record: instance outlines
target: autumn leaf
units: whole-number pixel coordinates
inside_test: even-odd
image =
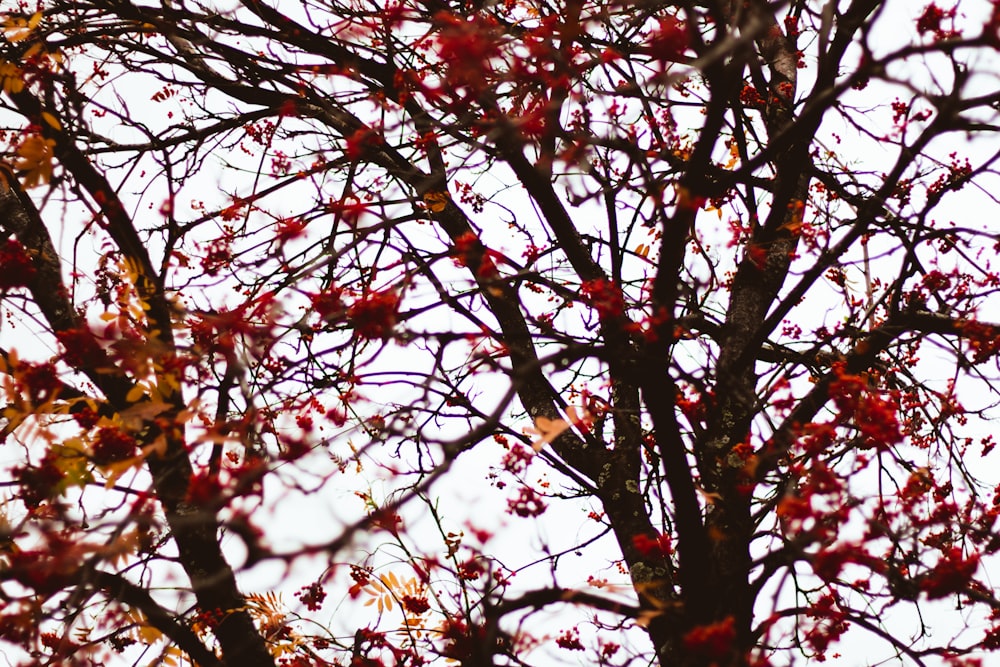
[[[44,137],[38,134],[33,134],[26,138],[17,149],[18,159],[14,167],[24,173],[22,181],[25,188],[29,188],[48,183],[51,179],[53,169],[52,162],[54,155],[55,141]]]
[[[365,606],[375,606],[380,614],[386,611],[392,611],[397,602],[403,607],[404,615],[408,612],[413,613],[412,604],[407,604],[408,600],[423,598],[426,594],[423,586],[414,576],[402,581],[395,573],[390,571],[370,581],[369,585],[361,590],[372,597],[365,602]]]
[[[5,93],[14,94],[22,92],[24,88],[24,75],[22,69],[15,64],[5,61],[0,61],[0,82]]]
[[[15,43],[23,41],[30,37],[32,32],[37,28],[43,18],[44,14],[40,11],[34,14],[27,20],[16,18],[5,20],[2,29],[4,36],[8,42]]]
[[[534,423],[534,427],[524,427],[523,432],[527,435],[535,435],[539,437],[532,442],[533,449],[537,452],[541,451],[545,444],[550,443],[570,427],[570,423],[561,418],[555,419],[550,419],[543,416],[535,417]]]
[[[48,125],[57,131],[62,129],[61,123],[54,115],[47,111],[43,111],[40,115],[43,121]]]
[[[432,191],[424,195],[423,200],[428,209],[436,213],[442,212],[447,206],[450,197],[448,193],[443,191]]]

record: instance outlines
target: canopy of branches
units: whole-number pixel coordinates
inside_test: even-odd
[[[493,0],[25,0],[0,6],[0,428],[0,639],[11,664],[410,667],[431,664],[775,667],[831,659],[973,666],[1000,643],[1000,602],[989,577],[999,549],[994,440],[1000,346],[998,320],[1000,2],[845,0]]]

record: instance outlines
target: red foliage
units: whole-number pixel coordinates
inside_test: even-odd
[[[485,629],[480,625],[471,625],[459,618],[446,620],[441,632],[446,644],[442,651],[442,655],[453,660],[464,661],[477,655],[481,650],[485,636]]]
[[[498,272],[494,260],[495,253],[484,247],[475,233],[470,230],[455,239],[453,253],[457,265],[471,268],[477,275],[486,278],[494,277]]]
[[[854,424],[859,432],[864,446],[883,449],[902,442],[903,436],[898,419],[898,407],[893,400],[886,400],[870,389],[868,377],[846,373],[843,362],[836,362],[832,368],[838,379],[830,384],[829,395],[839,412],[839,418],[845,422]]]
[[[953,0],[923,0],[885,13],[880,2],[651,3],[511,0],[336,2],[171,3],[87,1],[85,11],[61,11],[72,2],[7,2],[0,20],[0,134],[9,168],[0,169],[0,298],[5,479],[11,510],[0,512],[0,640],[35,664],[100,661],[106,646],[132,664],[145,652],[176,661],[277,665],[525,664],[536,647],[582,664],[764,665],[823,660],[848,631],[874,634],[900,660],[1000,648],[1000,611],[982,638],[900,627],[922,600],[957,598],[963,618],[982,619],[994,603],[978,568],[1000,552],[1000,489],[989,475],[1000,337],[1000,286],[991,184],[996,152],[962,144],[991,137],[1000,109],[988,83],[1000,38],[1000,0],[962,15]],[[290,606],[286,580],[260,596],[245,591],[263,562],[303,576]],[[598,564],[582,588],[564,589],[576,558]],[[534,424],[538,452],[517,440]],[[326,596],[342,611],[327,628]],[[305,520],[274,523],[299,507]]]

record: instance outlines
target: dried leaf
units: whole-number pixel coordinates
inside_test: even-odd
[[[57,131],[62,129],[61,123],[54,115],[47,111],[43,111],[40,115],[43,120],[51,127]]]
[[[537,452],[541,451],[545,444],[550,443],[571,426],[565,419],[550,419],[543,416],[535,417],[534,424],[534,428],[527,427],[522,431],[528,435],[535,435],[539,436],[532,444],[533,449]]]
[[[145,396],[147,392],[146,388],[140,384],[135,384],[129,391],[126,396],[126,402],[131,404],[137,402]]]
[[[24,187],[31,188],[41,184],[48,183],[51,179],[53,168],[52,163],[54,156],[55,141],[44,137],[37,133],[26,138],[17,149],[18,160],[15,167],[19,170],[24,172],[23,181]]]
[[[443,211],[447,206],[450,197],[448,193],[443,191],[436,191],[426,193],[423,198],[425,204],[430,211],[437,213]]]

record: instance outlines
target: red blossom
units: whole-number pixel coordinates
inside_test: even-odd
[[[406,611],[412,614],[421,615],[430,609],[430,605],[426,597],[420,596],[404,595],[401,600],[401,602]]]
[[[345,308],[345,305],[342,298],[342,290],[335,287],[332,287],[322,292],[316,294],[310,295],[313,310],[324,320],[329,320],[343,313]]]
[[[389,338],[396,323],[400,299],[398,293],[392,289],[366,293],[352,304],[347,311],[348,321],[362,339],[385,339]]]
[[[602,321],[619,317],[624,313],[625,309],[624,297],[619,287],[612,281],[601,278],[584,282],[580,288],[585,302],[597,311],[598,316]]]
[[[55,496],[59,491],[59,486],[65,477],[65,473],[60,468],[58,464],[57,455],[49,450],[37,466],[26,466],[13,468],[13,473],[20,487],[20,497],[28,508],[36,508],[43,502]]]
[[[578,629],[573,628],[564,631],[556,640],[556,644],[560,647],[564,649],[576,651],[585,651],[584,647],[580,641]]]
[[[956,14],[956,8],[952,8],[948,10],[944,10],[937,6],[934,2],[926,6],[916,22],[917,31],[922,35],[928,33],[933,33],[936,39],[946,39],[957,36],[956,31],[943,29],[941,23],[946,20],[953,20]]]
[[[354,197],[347,197],[341,200],[332,200],[326,204],[326,209],[335,216],[336,219],[345,221],[349,225],[353,226],[357,225],[360,219],[368,210],[368,205]]]
[[[282,437],[280,441],[281,443],[281,450],[279,456],[283,461],[294,461],[299,459],[307,454],[313,449],[313,445],[303,439]]]
[[[224,237],[215,240],[208,244],[201,260],[201,266],[207,276],[213,276],[217,275],[221,269],[228,265],[232,261],[233,257],[230,247],[230,242],[228,238]]]
[[[92,447],[92,459],[100,466],[125,460],[135,455],[138,444],[134,437],[113,426],[99,429]]]
[[[664,558],[670,555],[672,551],[671,539],[669,535],[664,533],[657,534],[654,538],[642,532],[642,534],[634,535],[632,539],[633,545],[644,557]]]
[[[82,429],[88,430],[94,427],[99,422],[100,416],[97,412],[88,406],[86,405],[72,413],[74,419]]]
[[[657,63],[663,65],[669,62],[677,62],[684,59],[684,55],[690,45],[691,37],[687,24],[682,20],[674,16],[668,16],[660,19],[657,29],[651,34],[645,50]]]
[[[350,574],[355,583],[350,587],[348,592],[351,598],[357,598],[361,593],[363,588],[370,583],[371,573],[370,571],[356,565],[351,565]]]
[[[187,502],[200,506],[209,506],[217,502],[222,493],[222,486],[217,474],[206,471],[193,475],[190,479],[188,486],[186,498]]]
[[[850,563],[870,561],[870,556],[857,547],[849,545],[840,545],[821,549],[812,557],[812,568],[817,575],[825,581],[834,581],[839,575],[844,566]]]
[[[898,406],[893,400],[884,398],[873,392],[866,377],[847,373],[843,362],[838,361],[833,364],[832,371],[838,377],[829,385],[829,396],[838,410],[838,416],[843,421],[853,422],[860,433],[862,444],[869,447],[884,448],[900,443],[903,439],[902,430],[898,420]]]
[[[311,611],[318,611],[322,606],[327,594],[322,584],[318,582],[314,582],[304,586],[295,594],[306,607]]]
[[[486,19],[475,16],[467,19],[441,10],[433,17],[441,27],[437,39],[438,55],[444,65],[447,88],[453,90],[465,87],[473,94],[477,94],[486,87],[487,83],[493,72],[493,59],[499,55],[500,30]]]
[[[94,334],[87,329],[68,329],[56,333],[56,338],[65,350],[62,356],[63,361],[76,368],[89,368],[101,364],[105,358],[103,350]]]
[[[529,266],[535,263],[540,256],[545,252],[545,248],[537,246],[534,244],[530,244],[522,254],[525,264]]]
[[[479,579],[485,571],[485,569],[481,562],[474,558],[471,558],[460,565],[458,571],[459,578],[466,581],[471,581]]]
[[[514,498],[508,499],[508,509],[519,516],[524,517],[533,517],[541,515],[546,510],[546,505],[540,496],[532,489],[526,486],[522,486],[518,496]]]
[[[979,565],[979,557],[976,553],[966,558],[960,547],[951,547],[945,551],[937,564],[920,582],[920,588],[931,599],[943,598],[959,592],[966,588],[970,583]]]
[[[753,108],[764,108],[766,101],[754,85],[747,83],[740,92],[740,102],[745,106]]]
[[[504,469],[513,474],[522,474],[526,469],[533,457],[533,453],[531,449],[520,444],[516,444],[509,449],[502,459]]]
[[[32,258],[24,247],[17,240],[8,239],[4,245],[0,247],[0,289],[5,289],[28,286],[36,271]]]
[[[972,362],[976,364],[981,363],[1000,352],[1000,332],[993,326],[972,320],[968,320],[960,324],[959,329],[972,353]]]
[[[716,623],[695,627],[684,636],[683,641],[685,648],[695,654],[713,660],[720,660],[724,658],[730,653],[736,636],[735,621],[734,617],[730,616]]]
[[[27,392],[35,404],[50,400],[62,385],[58,377],[57,371],[53,363],[47,362],[40,364],[24,363],[17,371],[16,375],[19,381],[19,386]]]
[[[280,219],[275,229],[275,237],[279,245],[283,245],[292,240],[300,237],[304,234],[307,224],[304,220],[297,218]]]
[[[366,154],[372,149],[377,147],[382,144],[383,140],[381,135],[377,130],[370,128],[361,128],[345,139],[345,154],[349,160],[357,160]]]

